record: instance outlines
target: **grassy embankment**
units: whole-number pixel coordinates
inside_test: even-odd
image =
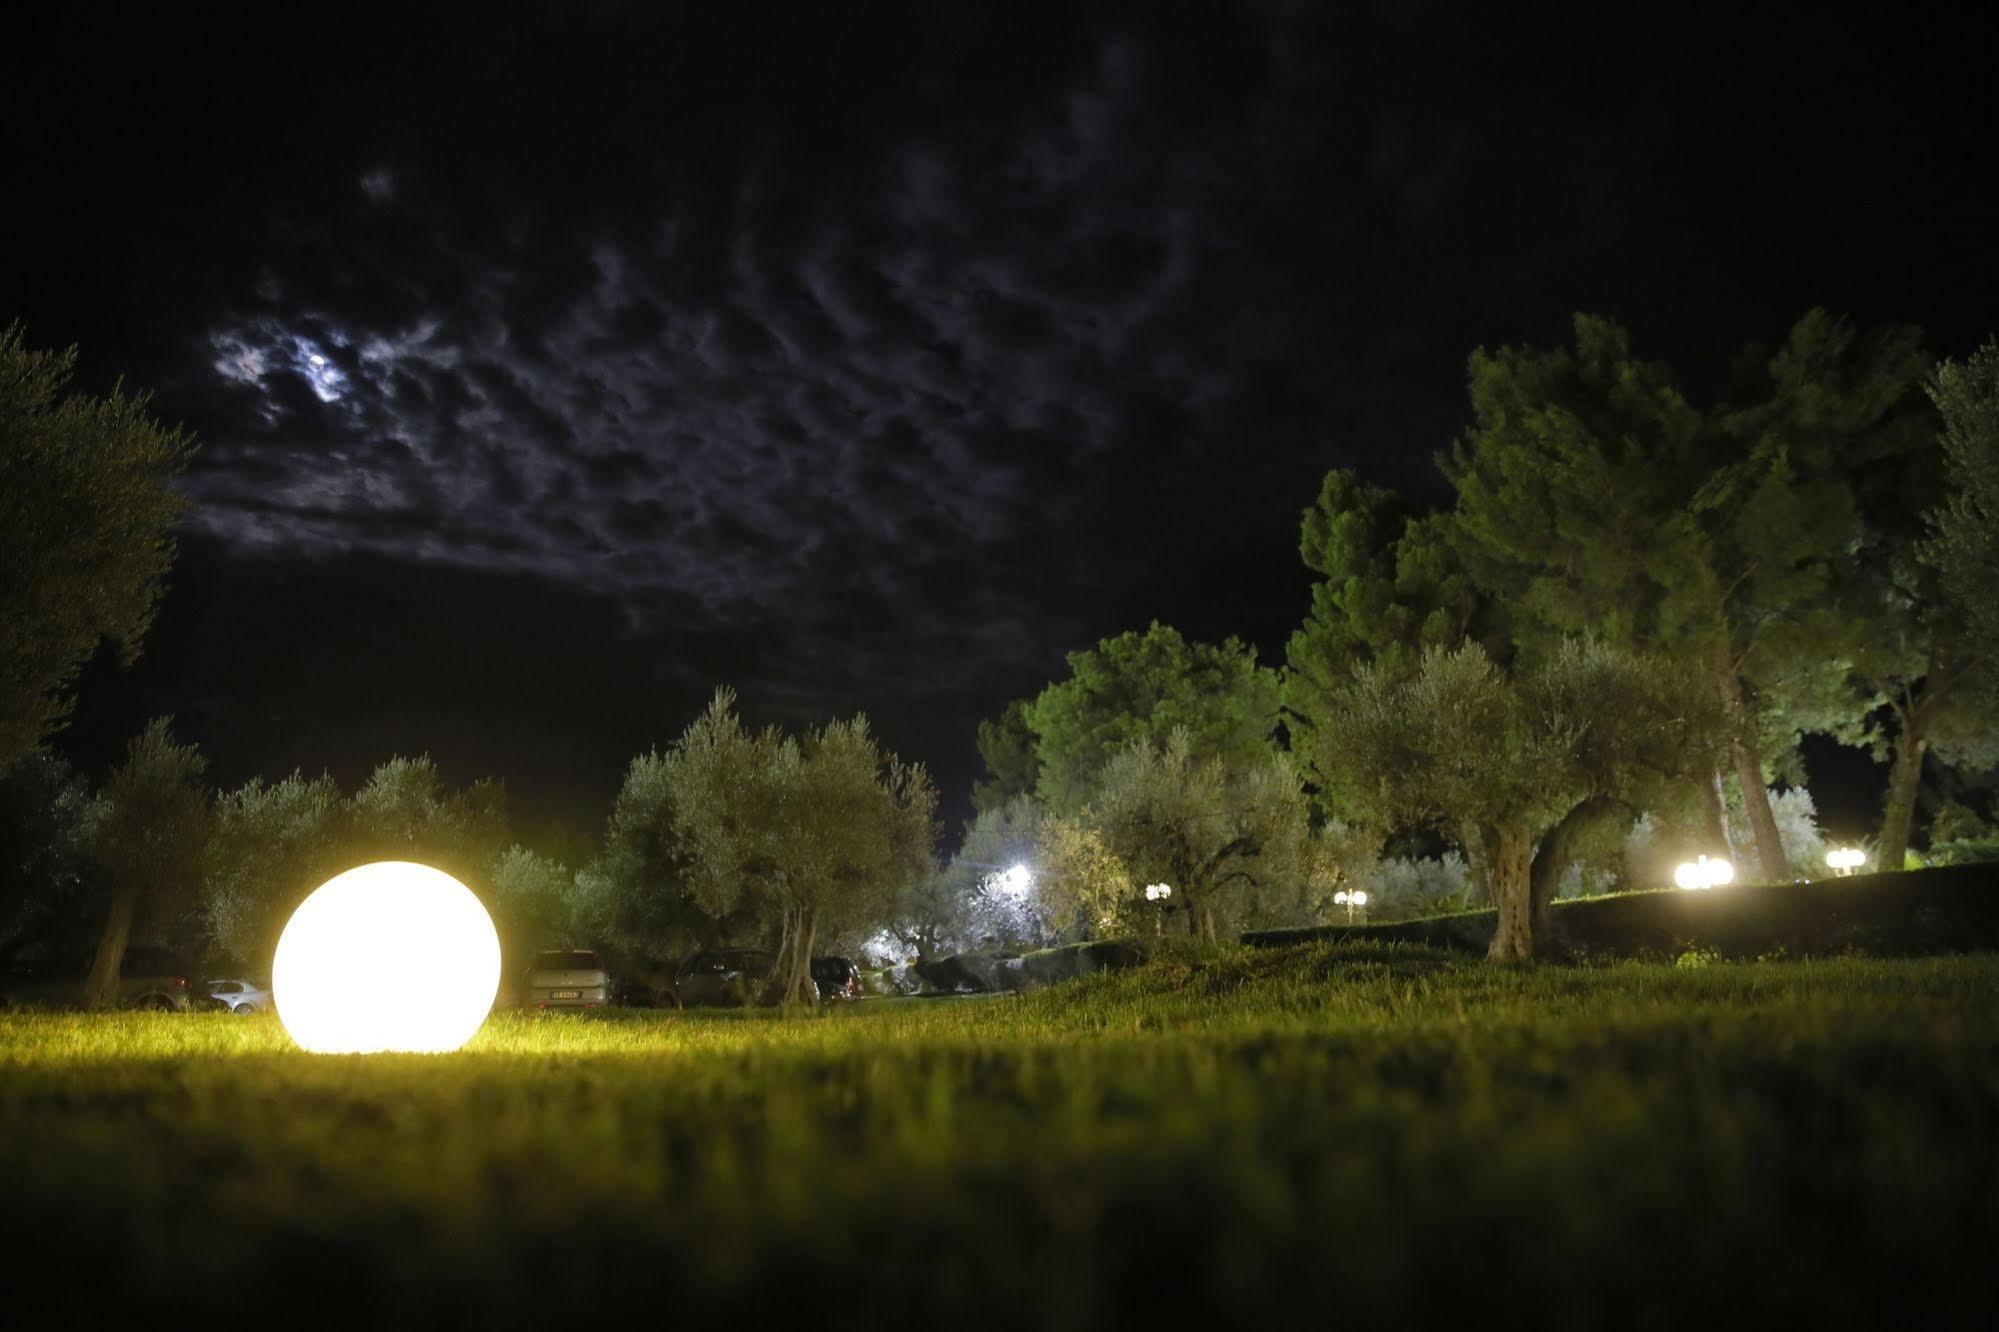
[[[1503,969],[1424,949],[1317,945],[1172,960],[1017,997],[864,1003],[817,1018],[738,1013],[494,1019],[465,1053],[439,1057],[320,1058],[293,1052],[271,1018],[0,1015],[0,1204],[10,1310],[57,1296],[70,1325],[108,1325],[119,1311],[283,1326],[300,1317],[450,1326],[765,1326],[796,1310],[812,1327],[1105,1327],[1210,1318],[1216,1326],[1478,1320],[1563,1327],[1664,1326],[1693,1316],[1850,1327],[1984,1297],[1988,1256],[1999,1233],[1999,958]]]

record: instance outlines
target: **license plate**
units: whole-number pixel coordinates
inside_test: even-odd
[[[580,990],[571,990],[555,990],[551,992],[551,999],[580,999]]]

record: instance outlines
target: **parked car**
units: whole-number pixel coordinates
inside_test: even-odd
[[[764,950],[738,948],[703,951],[692,955],[681,964],[675,975],[671,992],[674,1005],[680,1007],[719,1006],[747,1006],[752,1003],[775,1003],[778,997],[770,980],[775,964],[774,955]]]
[[[848,958],[836,956],[812,958],[810,965],[811,976],[817,988],[821,1002],[852,1000],[858,998],[861,992],[859,970],[856,964]]]
[[[606,1006],[610,1000],[610,979],[598,954],[588,950],[563,950],[539,953],[523,978],[521,989],[521,1007],[544,1010],[554,1008],[596,1008]]]
[[[26,949],[16,954],[0,977],[0,1003],[7,1007],[83,1008],[84,988],[95,951],[90,945],[71,944]],[[119,1006],[167,1012],[184,1012],[200,1006],[206,996],[187,979],[196,972],[169,949],[147,945],[128,946],[120,969]]]
[[[649,1008],[655,1006],[655,991],[642,980],[626,977],[613,977],[611,981],[611,1003],[619,1007]]]
[[[271,994],[268,986],[259,986],[254,981],[243,979],[212,979],[206,983],[205,991],[225,1009],[240,1014],[247,1014],[268,1010],[271,1005]]]

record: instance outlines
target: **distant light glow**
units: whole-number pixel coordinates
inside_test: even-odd
[[[1725,859],[1708,857],[1702,854],[1695,862],[1683,863],[1675,869],[1674,880],[1678,887],[1689,890],[1706,890],[1732,883],[1735,872],[1731,863]]]
[[[1849,874],[1865,865],[1868,856],[1862,849],[1850,848],[1836,848],[1827,852],[1825,858],[1827,865],[1835,870],[1841,876]]]
[[[1173,891],[1170,885],[1161,883],[1147,885],[1145,889],[1145,896],[1148,901],[1158,901],[1170,898]]]
[[[428,866],[407,862],[377,862],[350,870],[326,882],[300,905],[285,926],[273,961],[272,996],[283,1027],[301,1048],[318,1053],[439,1052],[459,1049],[478,1029],[491,1009],[500,976],[500,947],[492,921],[477,897],[454,877]]]
[[[1024,893],[1032,887],[1034,880],[1033,872],[1023,864],[1015,864],[997,876],[998,886],[1009,893],[1018,894]]]
[[[348,389],[348,377],[324,353],[313,340],[301,336],[292,338],[292,365],[307,381],[315,395],[323,402],[331,403],[339,400]]]

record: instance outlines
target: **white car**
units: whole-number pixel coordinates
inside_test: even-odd
[[[270,990],[246,979],[217,979],[208,981],[206,988],[209,995],[235,1013],[246,1014],[268,1010],[271,1002]]]
[[[598,954],[587,950],[567,950],[540,953],[522,980],[521,1005],[522,1009],[597,1008],[608,1006],[610,995],[610,980]]]

